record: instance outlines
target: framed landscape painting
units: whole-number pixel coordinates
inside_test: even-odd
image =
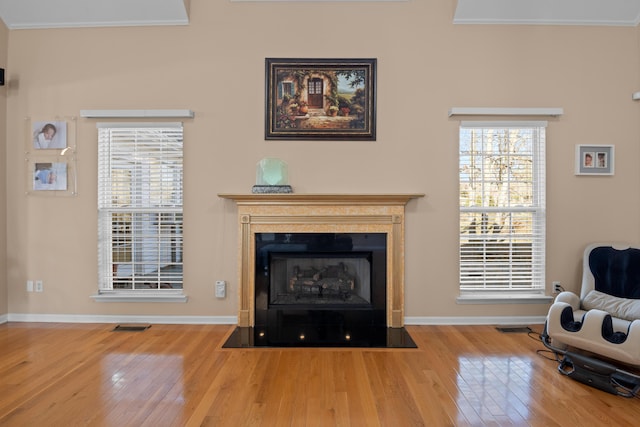
[[[375,109],[376,87],[376,59],[315,59],[265,58],[265,86],[266,90],[265,123],[265,139],[270,140],[280,139],[321,140],[376,140],[376,113]]]

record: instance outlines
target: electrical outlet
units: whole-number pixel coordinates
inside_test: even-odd
[[[553,293],[556,294],[560,293],[563,289],[560,282],[558,281],[553,281],[552,284]]]
[[[27,280],[26,287],[27,292],[33,292],[34,290],[34,284],[33,280]]]
[[[35,292],[43,292],[43,281],[41,280],[36,280],[35,283]]]
[[[219,280],[215,282],[215,297],[218,298],[225,298],[226,294],[226,282],[222,280]]]

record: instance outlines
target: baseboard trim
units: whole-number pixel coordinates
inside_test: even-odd
[[[10,313],[5,315],[0,315],[0,324],[10,322],[72,323],[142,323],[165,324],[221,324],[238,325],[237,316],[174,316],[118,315],[84,315],[62,314],[34,314]],[[467,317],[415,317],[409,316],[404,319],[405,325],[527,325],[544,324],[547,316],[489,316]]]
[[[544,324],[547,316],[480,316],[476,317],[405,317],[405,325],[523,325]]]
[[[146,315],[84,315],[62,314],[33,314],[11,313],[7,315],[8,322],[32,322],[55,323],[140,323],[163,324],[228,324],[233,325],[237,324],[237,316],[170,316],[164,315],[160,316]]]

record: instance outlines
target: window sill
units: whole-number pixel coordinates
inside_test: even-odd
[[[151,293],[145,292],[141,293],[133,292],[100,292],[91,296],[92,299],[97,302],[135,302],[139,303],[142,302],[159,302],[182,303],[187,303],[188,297],[181,293]]]
[[[457,297],[456,302],[459,304],[549,304],[553,302],[554,296],[542,295],[494,295],[462,295]]]

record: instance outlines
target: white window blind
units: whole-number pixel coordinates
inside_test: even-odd
[[[181,123],[143,124],[128,124],[98,123],[98,188],[99,286],[101,291],[154,291],[167,292],[183,289],[183,129]]]
[[[493,295],[501,294],[505,296],[527,293],[539,295],[545,292],[545,134],[546,122],[461,122],[459,138],[460,268],[460,294]]]

